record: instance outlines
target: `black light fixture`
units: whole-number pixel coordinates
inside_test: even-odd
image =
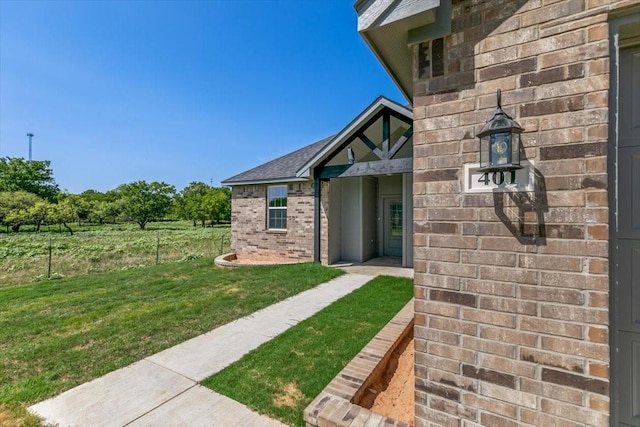
[[[501,104],[501,89],[497,90],[497,107],[496,111],[477,135],[480,139],[480,172],[498,172],[513,171],[523,168],[520,164],[520,134],[525,130],[503,110]]]

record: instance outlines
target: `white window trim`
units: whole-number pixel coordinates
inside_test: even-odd
[[[283,207],[273,207],[269,206],[270,190],[273,188],[284,188],[286,193],[287,205],[288,205],[288,184],[282,185],[271,185],[267,187],[267,201],[266,199],[267,208],[266,229],[269,231],[286,231],[288,228],[270,228],[270,212],[273,210],[285,210],[285,220],[288,224],[288,221],[286,221],[287,213],[288,206]]]

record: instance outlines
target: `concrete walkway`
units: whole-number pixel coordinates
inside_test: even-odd
[[[282,423],[257,414],[239,403],[199,385],[201,381],[234,362],[250,351],[368,282],[376,273],[365,274],[347,274],[190,340],[65,392],[58,396],[29,407],[30,411],[44,418],[46,422],[62,427],[71,426],[93,427],[104,426],[228,426],[283,427]]]

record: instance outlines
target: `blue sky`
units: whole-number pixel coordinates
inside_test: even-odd
[[[379,95],[406,102],[357,32],[357,19],[352,0],[271,0],[159,1],[60,1],[0,0],[0,157],[28,157],[28,132],[33,132],[33,160],[50,160],[59,187],[76,194],[91,188],[102,192],[135,180],[164,181],[181,189],[193,180],[220,185],[221,180],[337,132]]]

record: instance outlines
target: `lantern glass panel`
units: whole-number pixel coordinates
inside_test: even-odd
[[[490,160],[489,162],[491,166],[503,166],[509,164],[511,159],[511,149],[510,144],[511,136],[510,132],[501,132],[490,135],[490,149],[489,154]]]
[[[520,165],[520,134],[518,133],[513,133],[512,136],[511,159],[511,163],[514,165]]]
[[[489,135],[487,135],[480,138],[480,167],[485,167],[489,166]]]

